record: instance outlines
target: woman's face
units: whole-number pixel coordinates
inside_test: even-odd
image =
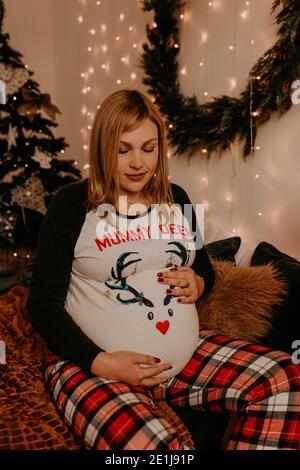
[[[120,195],[128,197],[128,203],[138,202],[141,198],[141,192],[143,188],[152,177],[155,172],[157,165],[159,151],[158,134],[158,129],[156,124],[147,118],[141,126],[134,130],[122,134],[120,141],[118,157],[118,170],[120,185]],[[140,179],[131,179],[128,175],[139,175],[144,174]]]

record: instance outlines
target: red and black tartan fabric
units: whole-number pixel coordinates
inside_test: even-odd
[[[236,415],[236,421],[228,440],[226,450],[300,450],[300,366],[293,364],[291,358],[288,354],[255,344],[233,339],[200,327],[199,337],[195,353],[183,371],[161,386],[150,388],[131,386],[115,381],[108,380],[85,373],[76,365],[55,355],[48,360],[45,370],[46,384],[60,414],[78,438],[82,440],[87,449],[116,450],[156,450],[167,449],[172,450],[189,449],[188,445],[181,441],[171,424],[159,415],[155,408],[155,401],[164,400],[170,404],[182,407],[193,407],[201,411],[227,412]]]

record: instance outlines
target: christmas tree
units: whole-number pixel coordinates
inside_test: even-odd
[[[0,246],[6,246],[15,250],[21,246],[36,247],[39,229],[43,217],[53,197],[62,186],[81,179],[81,174],[76,161],[59,159],[68,145],[63,138],[56,138],[51,129],[57,126],[55,119],[59,109],[51,103],[50,95],[41,93],[37,82],[32,79],[33,73],[22,60],[22,54],[12,49],[9,44],[10,36],[3,33],[4,1],[0,0]]]

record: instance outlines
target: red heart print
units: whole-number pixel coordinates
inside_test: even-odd
[[[165,322],[158,322],[156,323],[156,327],[161,333],[165,335],[166,334],[168,330],[170,325],[168,320],[163,321]]]

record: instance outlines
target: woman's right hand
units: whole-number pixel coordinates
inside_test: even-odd
[[[130,385],[136,385],[148,387],[152,387],[164,383],[169,380],[168,378],[159,376],[157,375],[173,367],[167,363],[157,365],[157,361],[153,356],[126,351],[118,351],[113,353],[101,352],[97,355],[92,363],[91,369],[91,373],[97,376],[126,383]],[[145,367],[141,366],[141,364],[146,364],[150,366]]]

